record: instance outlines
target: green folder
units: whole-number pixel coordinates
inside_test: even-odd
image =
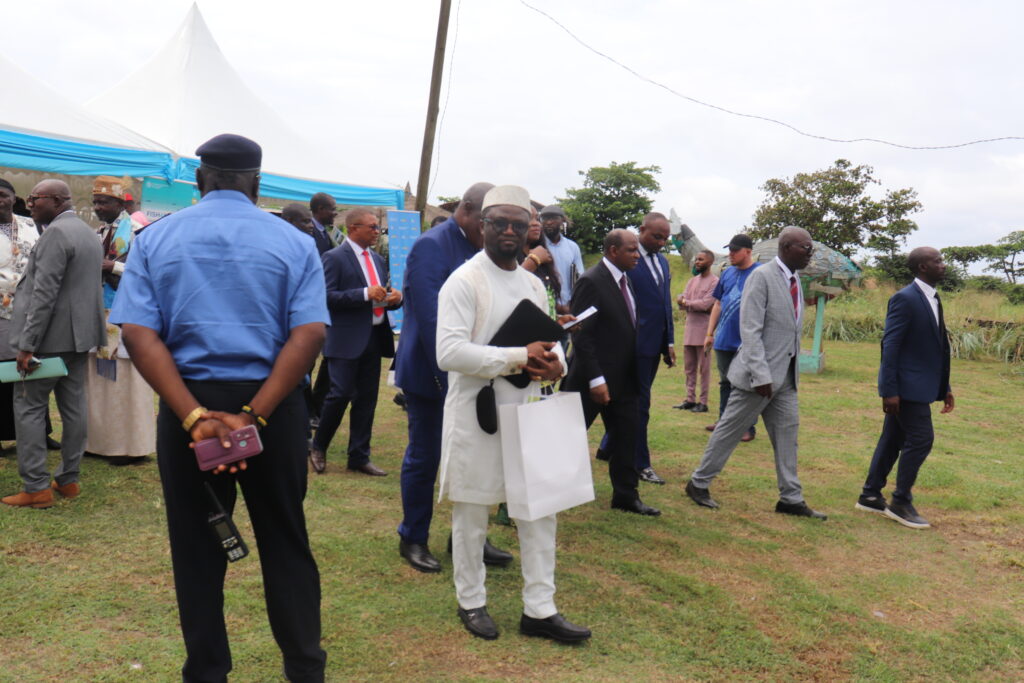
[[[58,357],[40,359],[41,363],[32,373],[23,377],[18,370],[16,361],[0,362],[0,382],[6,383],[68,376],[68,372],[63,359]]]

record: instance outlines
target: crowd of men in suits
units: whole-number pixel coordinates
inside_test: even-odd
[[[487,542],[488,507],[503,501],[500,443],[465,415],[482,382],[525,372],[527,387],[499,384],[498,401],[522,403],[540,395],[540,381],[580,393],[587,428],[600,416],[605,430],[597,457],[608,462],[612,509],[654,518],[662,513],[641,500],[639,483],[665,484],[653,468],[647,441],[652,386],[661,363],[676,365],[670,266],[662,252],[669,238],[669,222],[660,212],[646,215],[637,233],[619,229],[606,234],[601,260],[584,271],[579,247],[566,236],[567,218],[558,205],[535,210],[524,188],[476,183],[466,191],[452,215],[419,236],[408,256],[402,292],[392,288],[387,263],[374,249],[381,232],[376,211],[356,207],[344,215],[345,232],[333,228],[338,206],[326,193],[286,207],[280,216],[298,231],[258,208],[260,145],[237,135],[219,135],[198,148],[200,202],[141,231],[109,211],[109,245],[74,214],[69,187],[58,179],[39,182],[27,199],[42,233],[29,256],[16,291],[9,332],[17,368],[28,380],[39,357],[62,359],[67,375],[25,382],[14,403],[23,491],[3,499],[9,506],[39,508],[79,495],[79,462],[86,447],[85,390],[88,356],[108,343],[104,316],[119,329],[133,366],[160,397],[156,450],[166,504],[175,584],[187,653],[184,680],[222,680],[232,668],[222,608],[226,555],[206,531],[209,509],[203,486],[231,512],[240,485],[262,550],[268,613],[290,680],[322,681],[325,655],[319,644],[319,574],[309,546],[302,506],[309,463],[318,475],[326,471],[328,450],[346,410],[350,413],[346,466],[355,473],[386,476],[371,460],[371,437],[383,358],[392,358],[408,416],[408,442],[402,463],[398,554],[419,572],[442,571],[428,544],[439,470],[443,476],[441,494],[453,500],[453,558],[459,619],[473,635],[492,640],[500,633],[485,608],[484,565],[507,565],[513,556]],[[800,277],[815,248],[807,230],[789,226],[781,232],[775,259],[755,264],[748,235],[737,235],[728,244],[731,266],[718,277],[711,273],[712,253],[698,254],[686,289],[676,302],[697,334],[684,335],[688,411],[706,412],[710,350],[715,348],[721,380],[720,416],[684,493],[705,509],[719,507],[708,489],[739,443],[753,437],[753,425],[762,418],[774,450],[779,492],[776,513],[825,520],[805,502],[797,472],[799,357],[804,302]],[[883,514],[913,529],[929,526],[913,507],[911,489],[934,440],[929,403],[943,400],[945,413],[955,406],[949,384],[949,345],[936,287],[946,270],[938,251],[923,246],[909,254],[915,281],[892,297],[886,319],[878,386],[886,420],[856,508]],[[524,607],[520,632],[561,642],[580,642],[592,633],[566,620],[554,607],[555,519],[519,520]],[[573,329],[569,348],[539,340],[520,348],[491,346],[486,342],[516,304],[525,298],[565,325],[592,309],[597,310]],[[258,427],[266,455],[201,472],[191,455],[191,444],[213,437],[229,448],[233,429]],[[62,461],[52,477],[47,468],[44,419],[52,391],[63,421]],[[388,312],[401,307],[406,314],[397,351]],[[117,273],[116,297],[103,301],[103,274]],[[133,256],[121,260],[115,237],[130,235]],[[881,493],[897,462],[896,488],[889,503]],[[0,186],[0,220],[8,199]],[[309,381],[322,350],[318,378]]]

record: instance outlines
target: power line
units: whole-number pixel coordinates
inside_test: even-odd
[[[993,142],[1016,140],[1024,140],[1024,136],[1006,136],[974,140],[956,144],[928,146],[907,145],[876,138],[865,138],[843,139],[808,133],[788,123],[770,117],[736,111],[688,96],[646,76],[586,43],[562,23],[543,10],[532,5],[524,0],[520,0],[521,4],[546,18],[560,28],[584,48],[609,61],[639,79],[664,90],[677,97],[698,105],[726,113],[734,116],[764,121],[784,127],[802,136],[814,139],[839,143],[871,142],[908,150],[937,150],[952,149]]]

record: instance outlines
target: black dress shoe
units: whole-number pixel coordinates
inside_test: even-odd
[[[367,461],[366,463],[355,467],[347,467],[349,471],[359,472],[371,476],[382,477],[388,475],[385,471],[375,465],[371,462]]]
[[[704,413],[708,412],[708,408],[706,404],[698,403],[692,409],[691,407],[691,412],[698,413]]]
[[[507,566],[513,559],[513,555],[509,552],[500,549],[494,546],[490,543],[489,539],[485,539],[483,551],[483,563],[488,566],[503,567]],[[448,538],[447,547],[447,553],[452,554],[452,535],[450,534]]]
[[[622,501],[613,500],[610,507],[614,509],[646,516],[660,516],[661,511],[644,503],[638,498],[630,500]]]
[[[46,436],[46,444],[47,450],[61,450],[61,443],[57,441],[50,436]]]
[[[399,550],[402,557],[415,569],[421,572],[428,573],[439,573],[441,570],[441,566],[437,559],[432,555],[426,544],[408,543],[400,538]]]
[[[589,639],[592,635],[590,629],[573,624],[565,619],[561,614],[557,613],[545,619],[536,619],[523,614],[521,618],[520,629],[522,634],[529,636],[545,637],[563,643],[577,643]]]
[[[110,465],[118,467],[123,466],[136,466],[144,464],[151,459],[147,456],[111,456],[106,458],[106,459]]]
[[[776,503],[775,512],[785,514],[822,520],[823,521],[827,519],[827,515],[813,510],[804,501],[794,504],[790,503],[786,503],[780,500]]]
[[[457,612],[465,627],[470,633],[477,637],[487,640],[494,640],[498,638],[499,632],[493,620],[488,613],[486,607],[465,610],[460,607]]]
[[[698,487],[690,479],[685,488],[686,495],[698,505],[712,509],[717,509],[720,505],[710,496],[709,489]]]
[[[597,460],[606,461],[606,462],[610,460],[610,455],[605,451],[599,447],[596,452],[595,456]]]
[[[326,466],[326,455],[324,451],[314,447],[309,449],[309,460],[315,473],[320,474],[324,473]]]
[[[675,409],[682,410],[691,410],[698,404],[694,402],[690,401],[686,401],[682,403],[672,407]]]
[[[509,552],[498,548],[492,545],[489,540],[485,540],[483,552],[483,561],[485,565],[497,567],[504,567],[511,563],[513,559],[513,555]]]
[[[666,483],[664,479],[657,475],[651,467],[646,467],[638,473],[639,479],[646,482],[654,484],[663,485]]]

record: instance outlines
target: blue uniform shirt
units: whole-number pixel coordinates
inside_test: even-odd
[[[722,274],[712,294],[720,303],[720,314],[715,335],[714,349],[721,351],[737,351],[741,343],[739,317],[742,292],[746,280],[753,271],[762,264],[754,262],[751,267],[741,270],[734,266],[730,266]]]
[[[257,208],[244,194],[234,191],[211,191],[197,204],[156,222],[135,238],[110,316],[111,323],[141,325],[155,330],[166,344],[182,377],[193,380],[245,381],[266,379],[292,328],[315,322],[330,324],[322,266],[313,241],[286,222]]]

